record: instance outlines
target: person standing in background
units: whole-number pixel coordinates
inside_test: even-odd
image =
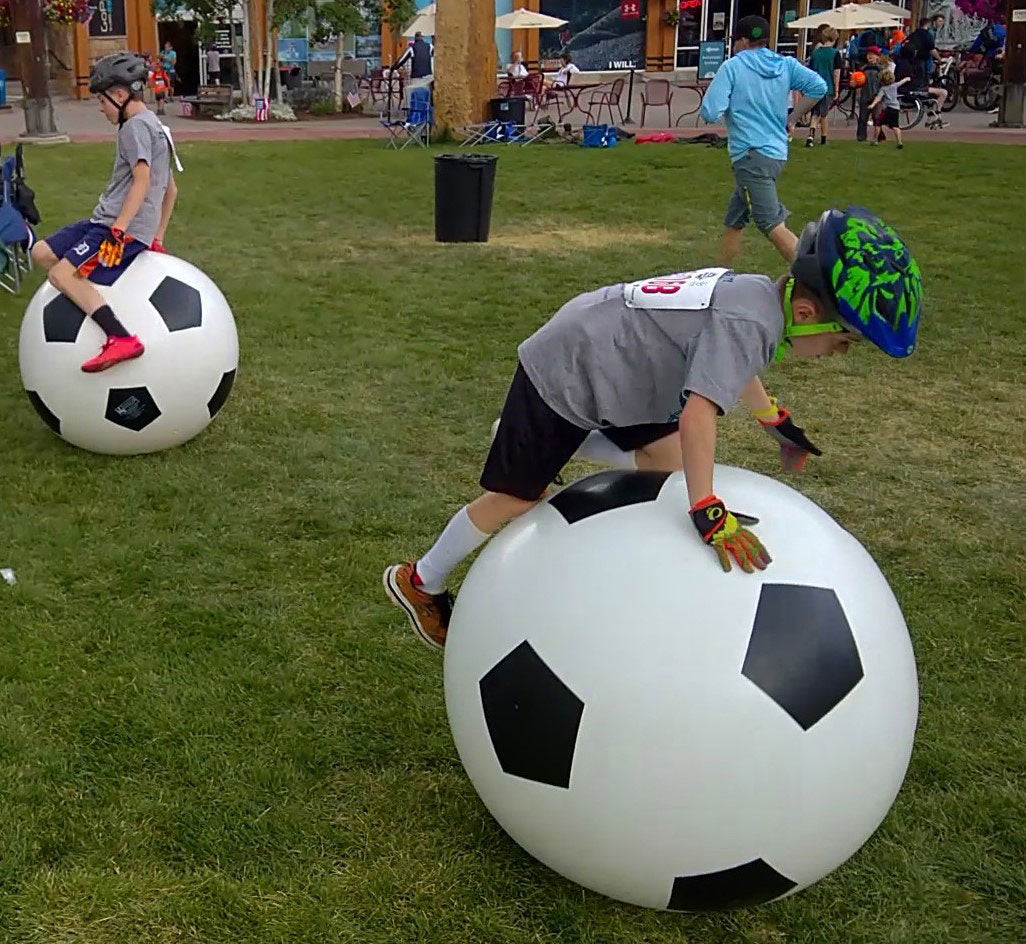
[[[176,83],[177,54],[170,40],[166,40],[160,55],[161,63],[168,79],[169,85],[169,101],[173,101]]]
[[[817,121],[820,129],[820,145],[826,145],[829,125],[829,111],[839,95],[842,62],[840,53],[836,47],[839,32],[831,26],[821,28],[818,42],[810,57],[809,67],[823,79],[827,87],[827,92],[812,109],[812,116],[806,147],[814,147]]]
[[[220,74],[221,70],[220,55],[219,51],[212,47],[207,49],[206,54],[206,60],[207,82],[211,85],[220,85]]]

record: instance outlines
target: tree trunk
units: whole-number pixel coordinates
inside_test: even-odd
[[[266,71],[263,71],[261,85],[261,96],[269,103],[271,88],[271,73],[273,61],[272,55],[274,51],[272,47],[274,32],[272,28],[274,9],[274,0],[267,0],[264,26],[265,54],[264,58]]]
[[[436,0],[435,101],[439,127],[453,129],[484,120],[488,101],[496,95],[495,0]]]
[[[49,77],[46,46],[46,37],[41,4],[37,2],[21,2],[10,4],[14,30],[29,32],[31,39],[29,44],[21,43],[17,45],[23,90],[23,107],[25,112],[26,134],[33,137],[58,135],[49,94]]]
[[[336,37],[336,44],[334,70],[334,106],[337,113],[343,112],[343,86],[342,71],[343,53],[344,33],[339,33]]]
[[[242,99],[244,104],[249,105],[253,104],[252,94],[254,77],[251,36],[251,26],[252,20],[249,2],[245,0],[242,4],[243,24],[242,70],[240,74],[240,83],[242,87]]]

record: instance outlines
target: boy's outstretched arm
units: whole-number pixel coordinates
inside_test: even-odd
[[[177,187],[173,172],[169,177],[168,185],[163,198],[161,209],[161,216],[155,236],[153,248],[163,248],[163,241],[177,198]]]
[[[749,574],[770,564],[771,558],[754,534],[740,524],[735,516],[713,492],[713,470],[719,409],[713,402],[691,391],[680,416],[678,425],[682,451],[683,467],[691,506],[689,513],[704,542],[713,547],[724,572],[731,570],[730,556]]]
[[[114,267],[121,264],[124,254],[125,232],[136,216],[144,201],[148,191],[150,180],[150,166],[145,160],[138,160],[132,170],[133,180],[120,211],[110,228],[111,233],[100,246],[98,257],[100,264],[107,267]]]
[[[821,456],[823,452],[807,438],[803,429],[792,421],[789,411],[779,406],[777,400],[769,396],[759,377],[755,376],[749,382],[741,393],[741,398],[752,414],[762,427],[779,445],[781,464],[785,471],[802,472],[810,455]]]

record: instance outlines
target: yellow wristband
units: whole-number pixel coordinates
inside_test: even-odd
[[[770,397],[771,408],[767,410],[756,411],[752,410],[752,415],[758,420],[764,422],[770,422],[777,418],[779,411],[778,402],[775,397]]]

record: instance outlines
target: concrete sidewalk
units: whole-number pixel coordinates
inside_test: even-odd
[[[163,118],[178,141],[292,140],[326,138],[380,138],[388,135],[376,116],[307,119],[295,122],[236,123],[182,117],[180,104],[169,103]],[[961,105],[943,117],[951,124],[947,129],[932,131],[922,125],[905,134],[921,140],[1026,144],[1026,129],[1000,129],[988,127],[996,116],[970,111]],[[53,103],[58,130],[70,136],[74,142],[109,141],[113,136],[113,128],[105,121],[96,102],[63,100]],[[675,123],[667,127],[665,107],[649,108],[645,126],[638,123],[624,126],[637,133],[663,131],[689,137],[712,129],[724,133],[722,125],[707,126],[699,120],[697,128],[694,114],[682,114],[696,105],[697,97],[680,89],[680,96],[675,92],[670,117]],[[16,100],[12,109],[0,113],[0,144],[11,144],[24,130],[24,115]],[[846,124],[833,112],[831,136],[841,140],[855,138],[855,124]],[[640,90],[636,90],[630,111],[636,123],[641,113]],[[586,121],[586,115],[576,110],[565,118],[577,128]],[[555,117],[555,108],[542,111]],[[608,121],[607,109],[603,108],[603,120]]]

